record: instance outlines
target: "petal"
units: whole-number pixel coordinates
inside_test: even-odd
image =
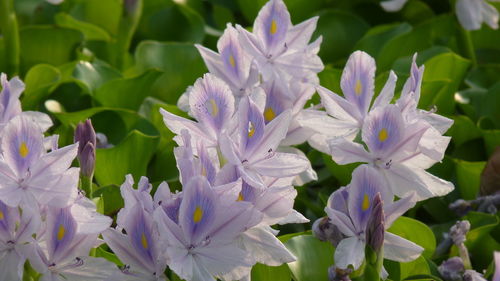
[[[341,87],[344,95],[347,100],[356,107],[361,116],[365,116],[368,111],[374,92],[374,83],[376,66],[375,61],[371,56],[364,52],[360,51],[355,51],[349,58],[341,78]]]
[[[61,260],[65,258],[62,254],[69,248],[76,234],[77,228],[77,224],[71,213],[69,208],[54,208],[49,211],[47,219],[47,224],[48,238],[47,243],[49,256],[51,260]]]
[[[366,119],[362,129],[362,139],[368,145],[369,151],[382,158],[394,151],[396,146],[402,141],[405,131],[404,132],[405,126],[403,122],[403,118],[401,112],[397,106],[393,105],[389,105],[384,107],[380,107],[372,110]]]
[[[355,270],[358,269],[363,262],[365,257],[364,251],[365,245],[359,238],[355,237],[349,237],[341,240],[337,247],[335,251],[335,266],[342,268],[348,268],[349,264],[353,266]]]
[[[389,228],[396,219],[401,216],[408,210],[415,206],[417,197],[416,197],[415,193],[411,193],[410,195],[400,199],[397,201],[389,203],[390,202],[384,203],[384,208],[385,218],[384,225],[386,229]]]
[[[133,247],[131,247],[130,239],[125,235],[118,231],[114,229],[108,229],[102,233],[104,239],[106,243],[116,255],[124,264],[151,272],[154,272],[154,270],[150,264],[141,256],[137,254]]]
[[[479,0],[472,0],[474,1],[466,0],[457,0],[456,5],[456,11],[457,17],[460,23],[465,29],[470,30],[476,30],[480,29],[483,20],[482,11],[482,5],[483,1]]]
[[[14,281],[21,280],[23,275],[24,268],[25,258],[21,256],[14,250],[10,250],[0,258],[0,280],[10,280]]]
[[[264,118],[262,114],[254,103],[248,97],[244,97],[241,101],[239,107],[239,131],[241,139],[240,144],[240,150],[246,152],[245,156],[254,151],[257,146],[261,140],[264,134]]]
[[[169,112],[162,108],[160,108],[160,113],[162,114],[164,123],[169,129],[169,130],[178,135],[181,135],[181,130],[186,129],[190,132],[194,139],[204,139],[207,141],[207,145],[215,146],[217,144],[214,136],[206,132],[201,128],[199,126],[196,122],[180,117]],[[177,141],[179,145],[183,145],[183,143],[179,143],[179,141]]]
[[[100,281],[105,280],[116,272],[119,271],[116,265],[110,262],[103,258],[84,257],[80,257],[79,260],[83,265],[77,267],[73,267],[62,272],[60,274],[66,278],[64,279],[75,281]]]
[[[220,38],[217,43],[217,47],[219,51],[221,60],[224,68],[224,74],[234,82],[232,83],[241,87],[242,85],[248,77],[250,69],[250,60],[247,54],[243,50],[240,45],[239,37],[239,33],[231,24],[227,24],[227,26],[223,34]]]
[[[396,12],[402,9],[402,8],[408,0],[387,0],[389,1],[384,1],[380,3],[384,10],[388,12]]]
[[[287,48],[300,50],[305,48],[311,39],[312,35],[316,28],[319,17],[315,16],[289,28],[286,38]]]
[[[2,131],[1,146],[4,160],[14,171],[19,178],[24,178],[27,171],[32,168],[33,164],[37,162],[43,152],[43,136],[40,129],[37,125],[27,118],[20,116],[13,119],[6,125]]]
[[[339,211],[335,209],[333,209],[329,207],[325,207],[325,211],[332,222],[344,235],[349,236],[355,236],[355,232],[356,230],[351,220],[346,214]]]
[[[352,180],[347,189],[349,193],[347,202],[348,204],[349,215],[357,231],[357,233],[362,232],[366,229],[366,225],[372,212],[372,202],[378,192],[381,196],[384,203],[388,203],[392,202],[392,195],[389,190],[384,189],[383,181],[384,182],[382,177],[376,169],[367,165],[361,165],[355,169],[352,175]]]
[[[306,157],[299,155],[288,153],[284,153],[276,152],[269,159],[262,160],[257,163],[252,163],[252,168],[260,174],[265,176],[278,177],[278,178],[297,175],[304,171],[309,167],[310,163]]]
[[[498,25],[499,15],[498,10],[493,6],[489,4],[485,1],[483,1],[482,4],[482,11],[483,21],[493,29],[498,29]]]
[[[390,103],[394,96],[394,92],[396,85],[397,77],[395,73],[391,70],[387,81],[380,93],[376,98],[372,106],[372,109],[383,106],[387,105]]]
[[[251,255],[257,262],[271,266],[278,266],[284,263],[294,262],[296,258],[283,244],[280,240],[276,238],[274,234],[261,227],[255,227],[246,231],[242,236],[244,247],[249,251]]]
[[[282,48],[289,28],[291,27],[290,15],[285,5],[282,0],[271,0],[260,10],[254,22],[254,33],[264,42],[267,49],[271,54],[275,49]]]
[[[394,234],[385,231],[384,240],[384,258],[395,261],[402,262],[408,262],[414,260],[419,257],[424,249],[418,245],[412,242]]]
[[[213,225],[216,218],[216,197],[206,178],[199,176],[192,179],[186,184],[183,187],[183,197],[179,211],[179,223],[187,237],[187,241],[191,243],[196,244],[207,237],[207,233]]]
[[[332,154],[332,159],[337,163],[343,165],[351,163],[362,162],[371,162],[371,157],[370,155],[361,144],[352,142],[347,140],[343,138],[332,139],[329,143],[330,151],[331,156]]]
[[[230,89],[224,81],[211,74],[206,74],[201,78],[196,81],[191,91],[189,98],[190,110],[195,118],[202,124],[214,130],[216,136],[226,127],[234,112],[234,98]]]
[[[327,89],[321,86],[318,86],[317,89],[319,95],[320,95],[322,103],[329,115],[330,115],[339,120],[355,124],[357,125],[359,120],[362,118],[359,112],[354,106],[345,99],[341,97]]]

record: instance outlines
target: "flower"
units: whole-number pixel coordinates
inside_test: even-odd
[[[96,147],[97,145],[96,134],[90,119],[89,119],[82,123],[77,126],[74,137],[74,142],[79,143],[78,148],[78,152],[77,157],[80,163],[80,171],[83,176],[87,177],[92,178],[95,169]]]
[[[342,164],[357,162],[364,162],[369,163],[379,171],[384,177],[384,186],[387,186],[392,193],[401,198],[406,196],[415,191],[419,201],[434,196],[442,196],[453,190],[453,184],[443,180],[425,171],[433,162],[425,158],[422,165],[422,151],[419,146],[422,137],[431,126],[424,122],[406,123],[400,110],[396,105],[388,105],[373,110],[367,117],[362,128],[362,140],[366,144],[368,151],[360,144],[341,138],[331,140],[330,145],[332,157],[337,163]]]
[[[264,80],[279,79],[284,82],[288,82],[293,78],[298,79],[303,82],[317,84],[319,80],[317,75],[324,67],[318,55],[319,47],[322,40],[321,35],[317,40],[310,44],[308,44],[315,29],[318,17],[314,17],[297,25],[293,26],[290,19],[290,15],[283,1],[281,0],[271,0],[260,10],[254,23],[253,29],[253,33],[248,32],[240,26],[237,26],[242,47],[253,57],[259,71],[263,75]]]
[[[216,193],[205,178],[198,176],[183,185],[182,197],[177,212],[166,213],[163,208],[157,208],[154,215],[164,242],[169,260],[169,267],[182,278],[188,280],[215,280],[214,277],[221,277],[225,275],[232,275],[232,280],[240,279],[249,274],[251,268],[255,263],[253,257],[246,251],[240,248],[237,240],[243,232],[259,223],[261,219],[260,213],[254,209],[253,205],[247,202],[236,201],[234,197],[224,196]],[[172,218],[171,214],[178,215]]]
[[[31,207],[36,207],[40,204],[61,207],[67,206],[73,202],[77,196],[78,168],[69,168],[77,153],[77,144],[46,152],[43,144],[44,140],[40,127],[26,116],[17,116],[4,127],[1,145],[3,156],[0,160],[0,199],[6,204],[13,207],[25,204]]]
[[[383,209],[385,214],[384,223],[385,229],[389,228],[396,219],[415,204],[415,199],[413,195],[401,199],[395,202],[392,201],[392,196],[384,186],[382,178],[378,172],[372,167],[365,165],[360,165],[353,173],[352,181],[349,185],[334,192],[329,199],[325,211],[332,222],[347,238],[341,240],[336,249],[335,254],[335,262],[337,267],[342,268],[346,268],[351,264],[356,270],[361,265],[365,257],[365,246],[368,237],[366,232],[367,228],[372,228],[368,223],[373,212],[373,200],[379,193],[383,203]],[[384,258],[397,261],[411,261],[418,257],[423,250],[423,248],[405,239],[386,231],[384,232]]]

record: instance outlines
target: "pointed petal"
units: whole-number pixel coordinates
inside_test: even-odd
[[[307,169],[310,164],[309,160],[306,157],[294,154],[277,152],[269,158],[258,162],[259,163],[252,164],[252,166],[258,173],[262,175],[281,178],[281,177],[294,176],[299,174]]]
[[[391,70],[387,81],[380,93],[375,100],[372,106],[372,109],[374,109],[381,106],[384,106],[390,103],[394,96],[394,92],[396,85],[397,77],[395,73]]]
[[[423,248],[416,244],[412,242],[394,234],[385,231],[384,240],[384,258],[395,261],[402,262],[408,262],[414,260],[419,257],[423,250]]]
[[[336,249],[335,254],[335,265],[340,268],[346,268],[351,264],[355,270],[359,268],[363,261],[365,257],[364,251],[365,245],[360,239],[354,236],[341,240]]]
[[[271,0],[260,10],[255,20],[253,29],[255,34],[265,43],[267,50],[271,53],[278,48],[282,48],[289,28],[291,27],[290,15],[285,5],[282,0]]]
[[[481,14],[482,9],[482,5],[483,1],[457,0],[456,5],[456,11],[457,17],[460,23],[465,29],[470,30],[476,30],[480,29],[483,19],[482,12]]]
[[[332,139],[329,143],[330,151],[331,156],[332,154],[332,159],[337,163],[342,165],[351,163],[360,162],[371,162],[371,156],[364,148],[361,144],[348,141],[343,138]]]
[[[247,230],[242,237],[246,249],[250,251],[251,255],[257,262],[272,266],[278,266],[284,263],[294,262],[296,258],[272,233],[260,227],[254,227],[254,228]]]

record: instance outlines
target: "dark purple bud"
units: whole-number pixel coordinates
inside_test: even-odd
[[[320,240],[325,242],[329,242],[336,247],[341,240],[345,238],[344,236],[336,226],[331,223],[329,217],[325,217],[317,219],[314,223],[312,227],[313,235]]]
[[[498,146],[487,162],[485,167],[481,175],[480,192],[481,196],[494,194],[500,191],[500,146]]]
[[[384,242],[385,226],[385,214],[383,208],[383,202],[380,193],[377,193],[372,201],[372,210],[366,226],[366,243],[377,253],[379,253],[382,247]]]
[[[482,274],[479,273],[474,270],[466,270],[463,275],[463,280],[466,281],[487,281]],[[494,279],[493,281],[495,281]]]
[[[92,177],[94,171],[96,154],[96,134],[90,119],[89,119],[82,123],[78,124],[75,132],[74,141],[79,143],[78,152],[77,156],[80,163],[81,171],[81,175],[88,177]]]
[[[352,269],[348,268],[349,269],[342,269],[335,266],[330,266],[328,269],[328,277],[330,281],[351,281],[350,277],[348,276],[352,273]]]
[[[450,229],[450,237],[455,245],[459,245],[465,242],[466,238],[466,235],[470,229],[470,223],[466,220],[462,220],[464,221],[457,221],[455,225],[453,225]]]
[[[453,257],[443,262],[438,268],[439,273],[440,273],[444,280],[449,281],[457,281],[462,280],[462,276],[465,269],[462,259],[459,257]]]

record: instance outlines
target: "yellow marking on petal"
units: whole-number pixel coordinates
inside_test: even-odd
[[[383,129],[379,131],[378,138],[380,142],[382,142],[386,141],[389,135],[388,134],[387,130],[384,127]]]
[[[249,138],[253,137],[253,136],[255,132],[255,128],[252,122],[249,122],[248,129],[248,137],[251,137]]]
[[[369,198],[367,194],[365,194],[363,199],[362,206],[361,206],[363,211],[365,211],[370,207],[370,203]]]
[[[359,79],[356,81],[355,90],[355,94],[358,96],[360,96],[362,92],[363,88],[360,80]]]
[[[229,57],[229,61],[230,65],[234,68],[236,65],[235,59],[234,59],[233,55],[230,55]]]
[[[270,107],[269,107],[265,109],[264,113],[264,117],[267,122],[268,120],[268,122],[273,120],[276,116],[276,115],[272,108]]]
[[[203,211],[198,205],[195,209],[195,211],[193,213],[193,219],[194,223],[197,223],[201,221],[203,217]]]
[[[141,243],[143,248],[147,250],[149,247],[149,245],[146,237],[144,233],[143,233],[141,237]]]
[[[60,224],[59,227],[57,234],[57,240],[60,241],[64,238],[66,230],[63,224]]]
[[[270,28],[269,31],[271,35],[274,35],[277,31],[277,24],[275,20],[273,19],[271,22]]]
[[[22,158],[26,158],[27,157],[29,153],[29,149],[26,144],[25,142],[24,143],[23,141],[19,147],[19,154]]]
[[[240,192],[238,196],[237,201],[243,201],[244,199],[244,198],[241,192]]]
[[[1,210],[0,212],[0,220],[3,220],[4,218],[4,214]]]
[[[203,165],[202,168],[201,172],[202,176],[207,176],[207,171],[205,167]]]
[[[208,102],[210,103],[210,114],[214,117],[216,117],[219,111],[219,109],[215,100],[214,99],[210,99]]]

